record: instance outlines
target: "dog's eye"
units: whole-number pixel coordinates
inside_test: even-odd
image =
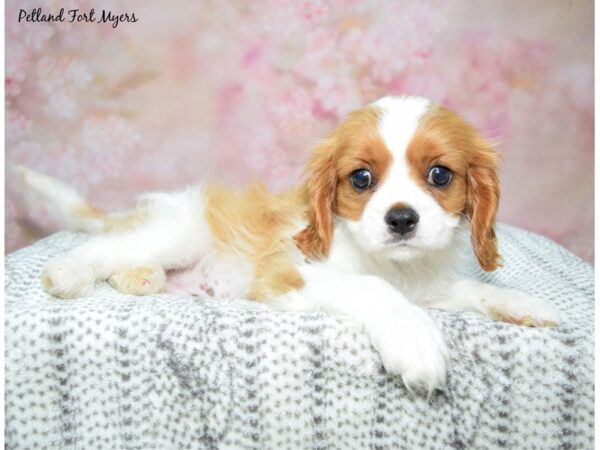
[[[427,180],[431,185],[439,187],[445,187],[451,182],[452,178],[452,171],[446,167],[440,166],[434,166],[430,169]]]
[[[367,169],[360,169],[355,171],[351,174],[350,179],[352,186],[356,189],[360,191],[364,190],[368,188],[372,185],[373,179],[371,172]]]

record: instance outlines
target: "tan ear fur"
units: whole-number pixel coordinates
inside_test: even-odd
[[[337,140],[335,136],[331,136],[314,150],[306,169],[308,177],[304,188],[308,198],[308,226],[293,237],[297,245],[305,255],[315,258],[319,258],[329,255],[333,234],[333,219],[338,181],[336,170],[336,164]]]
[[[497,250],[497,243],[495,231],[495,224],[500,194],[499,179],[496,173],[499,156],[488,143],[478,138],[467,176],[467,202],[466,213],[471,221],[471,235],[474,252],[482,269],[486,271],[492,271],[500,267],[500,257]]]

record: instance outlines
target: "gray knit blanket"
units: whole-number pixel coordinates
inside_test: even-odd
[[[5,436],[7,449],[435,449],[593,449],[594,403],[594,277],[592,267],[558,245],[538,235],[507,226],[499,226],[499,243],[505,266],[492,274],[481,273],[474,264],[467,269],[480,279],[526,292],[551,302],[560,313],[561,324],[555,329],[536,329],[501,323],[472,313],[431,310],[449,345],[451,356],[446,390],[428,398],[407,392],[399,377],[386,375],[365,333],[355,325],[320,313],[282,313],[246,300],[219,301],[182,295],[128,296],[117,293],[106,283],[99,283],[92,297],[76,300],[58,300],[44,293],[38,280],[45,261],[85,240],[85,235],[61,232],[6,257],[5,356]]]

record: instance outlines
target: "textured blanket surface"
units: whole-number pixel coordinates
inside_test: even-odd
[[[180,295],[126,296],[99,282],[91,298],[58,301],[43,292],[38,278],[46,260],[86,240],[85,235],[61,232],[6,257],[5,356],[6,448],[11,449],[339,449],[593,449],[594,390],[593,369],[594,296],[592,267],[544,237],[506,226],[499,226],[499,243],[505,266],[491,275],[482,273],[473,264],[467,270],[480,279],[527,292],[551,302],[560,312],[561,324],[553,329],[534,329],[501,323],[472,313],[431,310],[448,343],[452,355],[446,390],[429,398],[409,394],[398,377],[386,375],[365,333],[355,325],[318,313],[282,313],[246,300],[219,301]]]

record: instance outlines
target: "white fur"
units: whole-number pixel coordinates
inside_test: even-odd
[[[369,275],[352,274],[335,268],[329,263],[314,263],[301,266],[301,273],[305,281],[305,287],[298,292],[291,292],[271,302],[272,306],[283,310],[300,311],[324,311],[350,320],[363,326],[369,335],[373,346],[377,349],[381,357],[383,365],[388,372],[401,374],[404,382],[409,389],[423,389],[429,392],[444,385],[446,373],[445,369],[448,353],[443,337],[433,321],[423,309],[412,304],[402,293],[380,277]]]
[[[430,103],[427,99],[411,97],[387,97],[374,104],[381,109],[380,134],[394,158],[386,178],[368,202],[361,217],[356,221],[337,218],[330,257],[319,263],[299,262],[299,269],[305,283],[302,289],[285,294],[271,302],[274,307],[290,311],[323,311],[350,319],[363,327],[381,356],[383,365],[389,372],[400,374],[408,387],[429,391],[444,386],[448,352],[440,331],[421,306],[471,310],[484,314],[520,318],[529,317],[532,323],[542,325],[557,322],[556,314],[541,301],[517,292],[462,278],[459,272],[462,259],[470,250],[468,225],[457,216],[448,213],[410,177],[405,154],[407,146]],[[218,276],[205,274],[211,267],[224,272],[220,277],[237,288],[215,297],[240,296],[248,287],[252,270],[245,261],[220,261],[213,249],[209,226],[205,221],[201,187],[172,194],[153,194],[142,198],[138,207],[147,212],[149,220],[135,230],[92,237],[80,247],[50,262],[44,272],[44,285],[52,295],[69,298],[85,295],[91,291],[94,281],[107,279],[116,272],[132,268],[157,264],[167,270],[194,267],[190,275],[219,280]],[[414,237],[400,243],[390,243],[390,234],[383,218],[394,203],[404,202],[418,212],[420,219]],[[60,183],[29,171],[24,174],[33,187],[47,189],[46,194],[65,209],[81,205],[81,199]],[[175,290],[201,294],[210,293],[199,279],[192,278],[192,288],[180,279],[171,284]]]
[[[453,310],[469,310],[492,316],[498,313],[517,319],[531,319],[532,325],[541,326],[558,323],[558,317],[555,311],[544,302],[519,291],[494,286],[470,279],[461,279],[448,285],[448,293],[444,296],[440,295],[425,302],[425,306]]]

